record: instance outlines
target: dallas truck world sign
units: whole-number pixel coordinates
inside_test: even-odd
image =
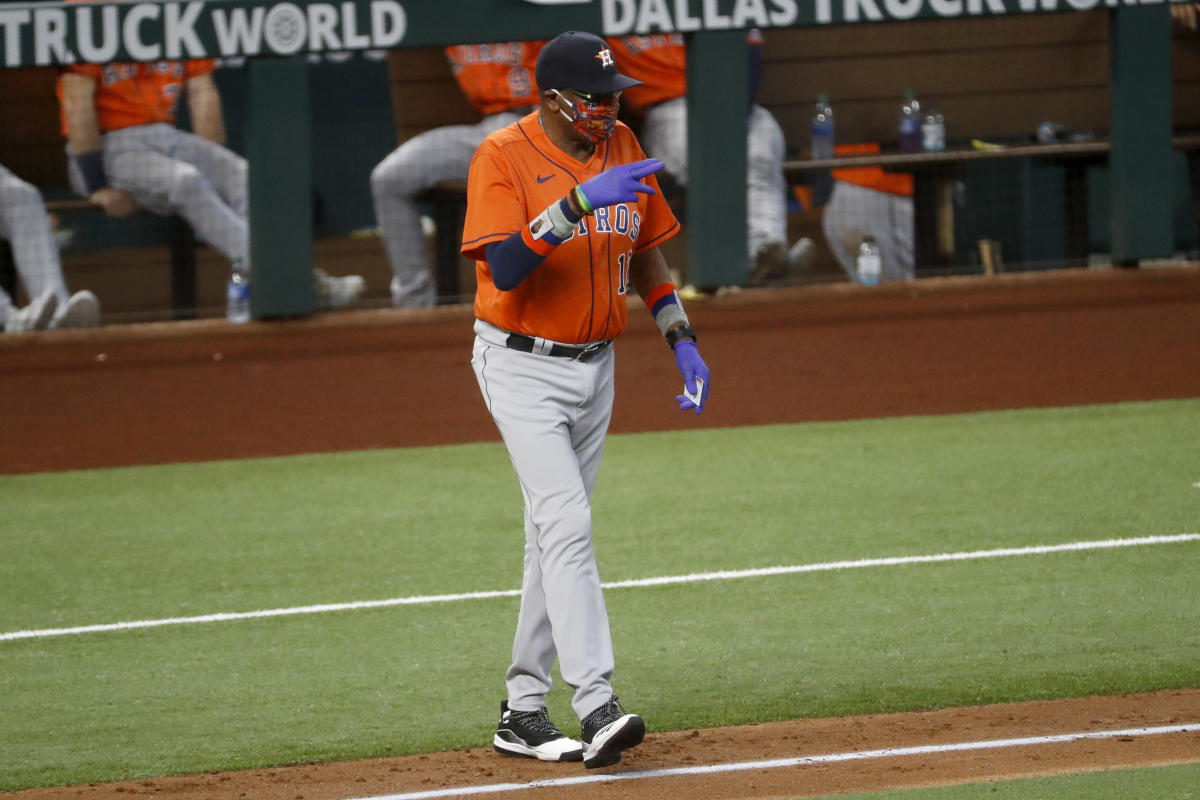
[[[80,62],[141,61],[211,57],[265,56],[496,41],[507,39],[547,39],[570,27],[612,35],[664,33],[875,22],[1091,10],[1166,4],[1185,0],[407,0],[407,6],[396,0],[281,0],[206,0],[114,3],[98,2],[0,3],[0,67],[42,66]]]

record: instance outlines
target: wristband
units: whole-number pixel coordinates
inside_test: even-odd
[[[572,189],[579,207],[583,210],[585,215],[590,215],[595,210],[590,204],[586,196],[579,185]]]
[[[645,302],[653,316],[656,323],[664,337],[668,336],[669,329],[681,322],[686,326],[691,325],[684,309],[674,283],[664,283],[657,286],[646,295]]]
[[[571,238],[576,224],[580,221],[581,217],[572,210],[568,200],[564,198],[549,206],[529,224],[528,229],[534,241],[543,240],[548,244],[557,245]]]
[[[103,150],[96,150],[71,156],[81,175],[88,196],[109,185],[104,167]]]
[[[689,325],[685,324],[684,325],[673,328],[666,333],[665,338],[673,351],[681,339],[690,339],[694,342],[697,341],[697,334]]]

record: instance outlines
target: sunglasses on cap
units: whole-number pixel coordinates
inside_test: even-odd
[[[615,103],[619,101],[621,95],[620,91],[612,93],[593,93],[575,89],[566,89],[570,92],[578,97],[584,102],[590,105],[599,106],[607,106]]]

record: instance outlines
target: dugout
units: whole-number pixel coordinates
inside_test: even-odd
[[[926,103],[935,102],[944,114],[951,147],[975,138],[1011,143],[1026,142],[1045,119],[1106,139],[1112,125],[1114,92],[1122,92],[1112,59],[1116,11],[1098,11],[769,29],[759,101],[777,116],[787,136],[790,160],[805,158],[810,107],[817,93],[830,94],[836,107],[838,139],[894,142],[896,111],[903,88],[911,86]],[[362,234],[373,225],[368,179],[370,168],[396,144],[424,129],[471,120],[474,112],[459,93],[439,46],[394,49],[374,59],[365,51],[309,59],[312,211],[317,263],[335,273],[355,271],[366,274],[371,296],[383,300],[389,273],[378,242]],[[1081,230],[1060,198],[1071,180],[1068,165],[1029,161],[1014,169],[1012,164],[974,164],[961,168],[962,196],[954,214],[954,271],[971,271],[975,242],[986,234],[1003,242],[1005,258],[1051,268],[1066,263],[1067,230]],[[164,221],[146,214],[125,222],[84,213],[66,221],[78,234],[64,261],[70,285],[98,290],[108,313],[152,315],[170,308]],[[53,68],[0,69],[0,162],[40,187],[50,200],[67,196],[65,159],[53,91]],[[1200,48],[1193,39],[1175,33],[1169,53],[1171,130],[1185,133],[1200,130]],[[1082,226],[1089,252],[1111,252],[1110,167],[1104,159],[1091,161],[1084,172],[1086,209]],[[245,61],[218,71],[232,147],[244,153],[250,76]],[[1195,249],[1195,216],[1188,213],[1188,176],[1179,150],[1170,166],[1174,250]],[[197,302],[213,311],[219,309],[227,265],[202,246],[197,254]],[[791,233],[821,239],[818,214],[795,207]],[[687,258],[687,237],[677,237],[669,259],[678,264]],[[835,276],[827,249],[816,273]],[[471,290],[469,265],[462,265],[463,296]],[[1163,106],[1163,87],[1151,88],[1151,101]]]

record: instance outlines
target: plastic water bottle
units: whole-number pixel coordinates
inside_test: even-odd
[[[921,129],[922,119],[920,105],[912,89],[905,89],[904,94],[904,101],[900,110],[898,130],[899,134],[899,152],[909,153],[922,152],[922,138]]]
[[[833,111],[830,105],[828,95],[823,94],[818,96],[812,119],[810,152],[813,159],[825,159],[834,157],[834,140],[835,136]],[[813,173],[813,207],[822,207],[827,203],[831,193],[833,181],[830,170],[822,169]]]
[[[241,259],[235,259],[232,265],[231,275],[227,285],[227,321],[234,323],[244,323],[250,321],[249,276]]]
[[[879,248],[873,236],[868,234],[864,236],[863,240],[859,248],[856,260],[856,265],[858,280],[862,285],[877,285],[880,280],[882,264]]]
[[[940,152],[945,150],[945,126],[943,116],[937,108],[931,106],[925,115],[921,128],[923,150],[927,152]]]

